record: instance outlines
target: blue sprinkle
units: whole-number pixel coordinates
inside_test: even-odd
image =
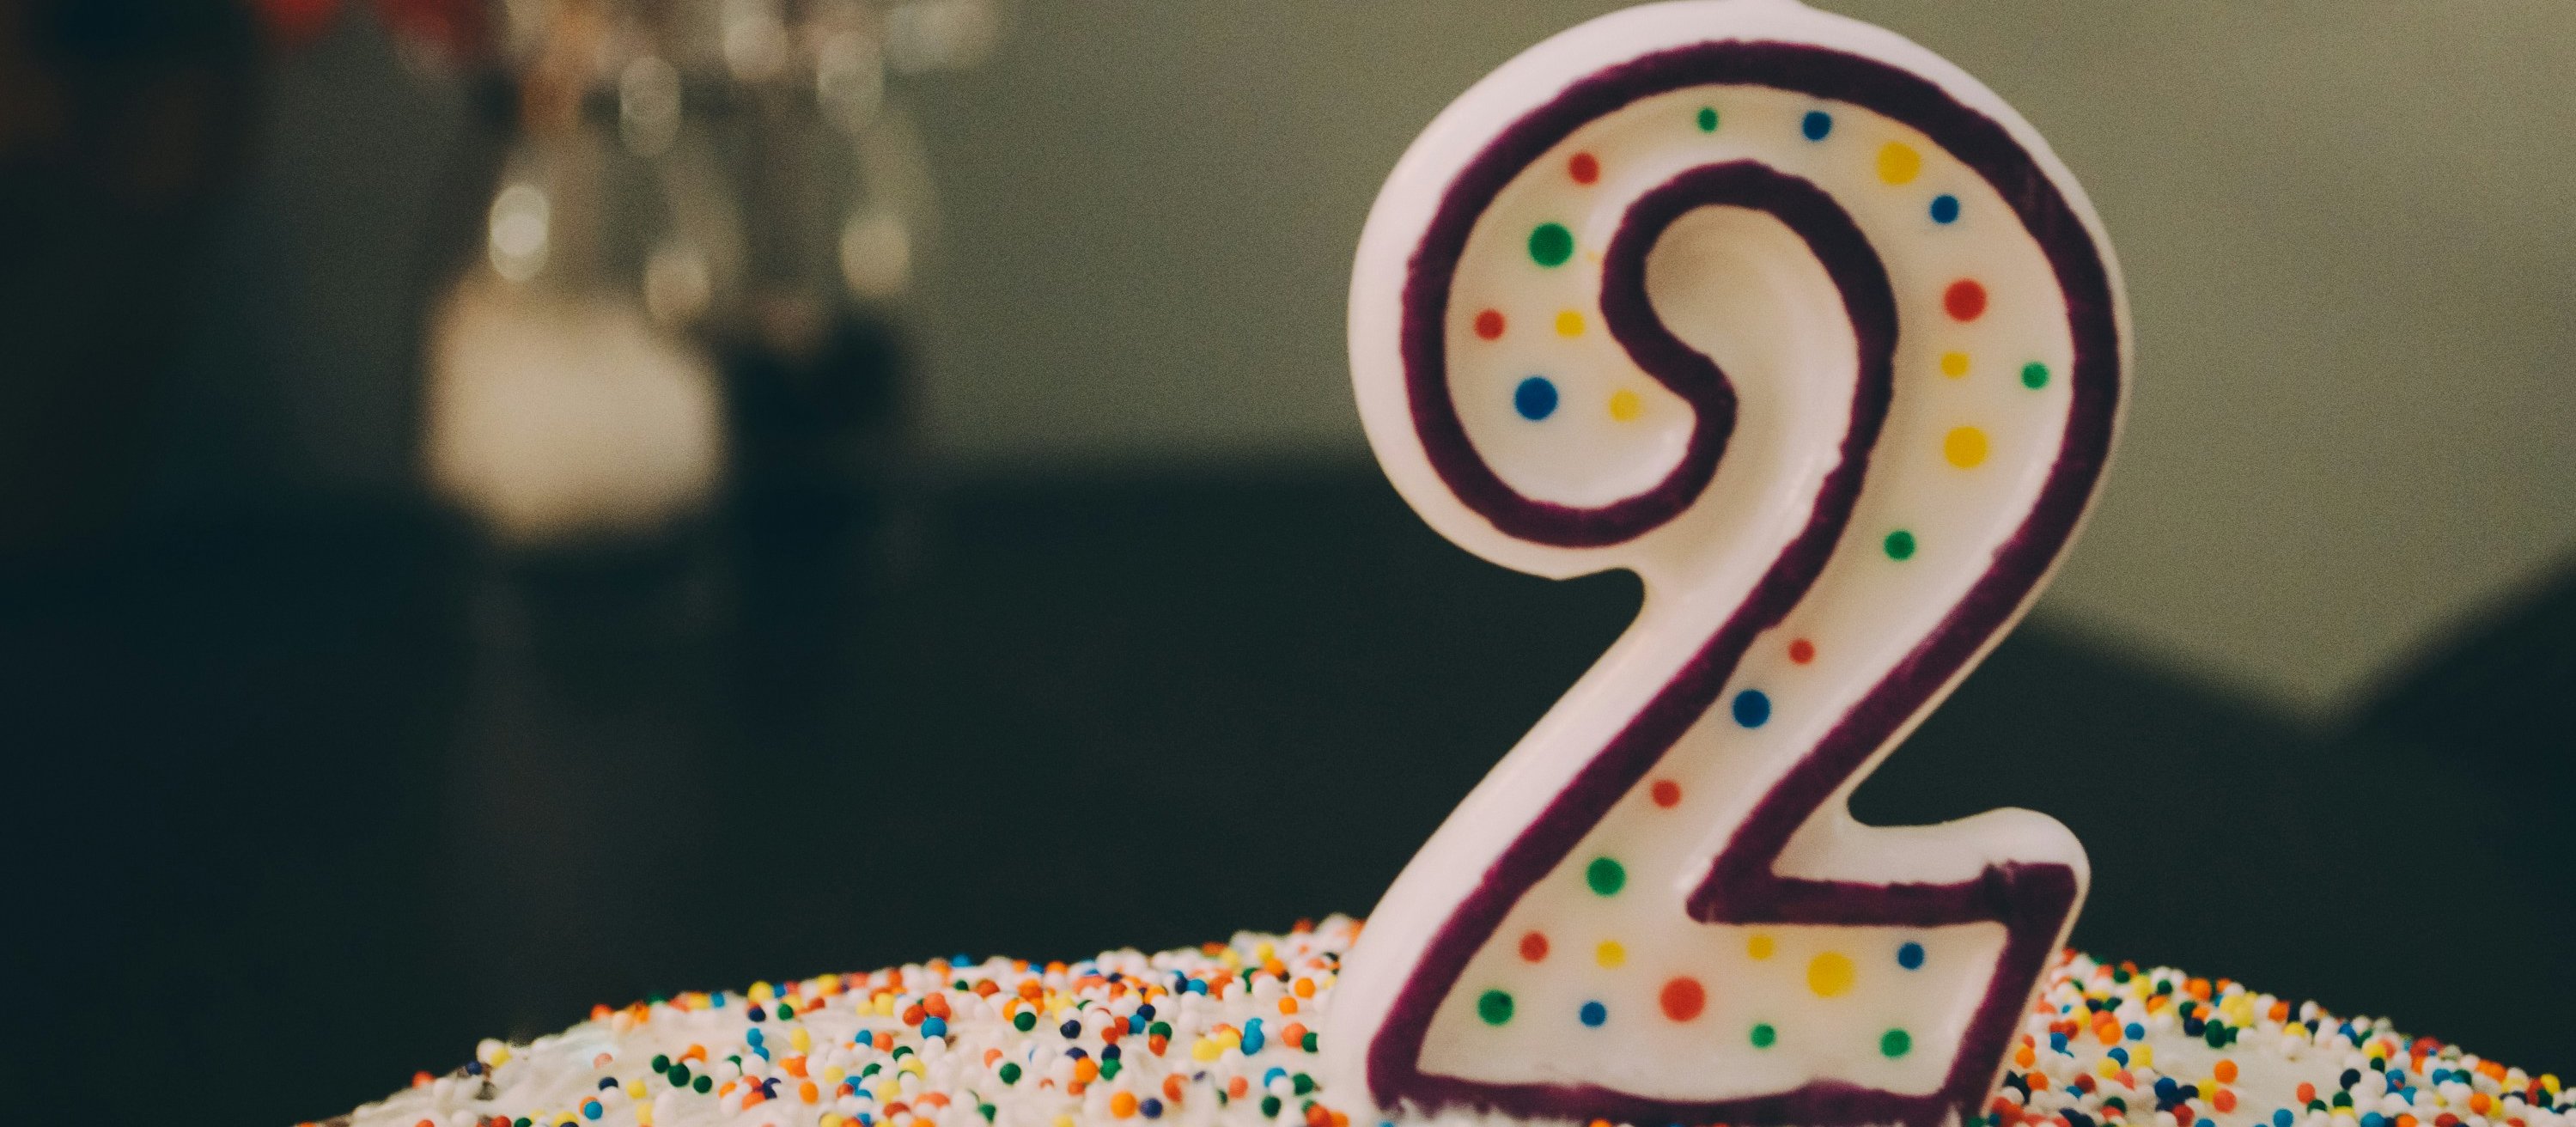
[[[746,1043],[753,1046],[758,1046],[764,1043],[765,1037],[762,1030],[755,1028],[747,1031],[745,1037]]]
[[[2293,1112],[2286,1108],[2275,1109],[2271,1117],[2272,1123],[2279,1127],[2292,1127],[2294,1120]]]
[[[1606,1008],[1600,1001],[1588,1001],[1580,1009],[1579,1018],[1586,1027],[1598,1027],[1604,1024],[1607,1018]]]
[[[1151,1003],[1139,1005],[1136,1011],[1136,1017],[1149,1021],[1155,1017],[1156,1009]]]
[[[1148,1015],[1144,1014],[1141,1007],[1138,1015],[1132,1015],[1127,1019],[1128,1033],[1133,1034],[1143,1034],[1147,1028],[1147,1019]]]
[[[1747,689],[1739,693],[1734,699],[1732,705],[1732,715],[1739,725],[1749,728],[1758,727],[1766,723],[1771,713],[1771,703],[1766,694],[1758,690]]]
[[[752,1052],[765,1060],[771,1059],[770,1051],[764,1046],[755,1045],[750,1047]]]
[[[610,1090],[618,1087],[617,1081],[612,1077],[604,1077],[599,1081],[598,1090]]]
[[[921,1034],[926,1037],[944,1037],[947,1033],[947,1026],[944,1020],[936,1016],[926,1017],[921,1026]]]
[[[2172,1095],[2177,1089],[2177,1083],[2169,1076],[2159,1076],[2152,1087],[2158,1096],[2163,1097]]]
[[[747,1008],[747,1014],[751,1021],[760,1022],[767,1020],[767,1014],[762,1007],[754,1005]]]
[[[1961,205],[1955,196],[1944,194],[1935,197],[1931,202],[1929,210],[1931,218],[1937,223],[1946,225],[1955,222],[1960,215]]]
[[[1925,952],[1920,943],[1910,941],[1901,945],[1897,952],[1897,960],[1900,966],[1909,970],[1919,969],[1925,961]]]
[[[1068,1039],[1077,1038],[1081,1033],[1081,1023],[1077,1020],[1068,1020],[1060,1025],[1059,1030],[1060,1035]]]
[[[2142,1024],[2133,1022],[2126,1025],[2123,1032],[2126,1039],[2134,1041],[2144,1040],[2145,1030]]]
[[[604,1114],[604,1107],[597,1100],[586,1100],[582,1107],[584,1117],[591,1120],[598,1120]]]
[[[478,1061],[469,1061],[464,1067],[465,1073],[470,1076],[479,1076],[484,1072],[483,1065]]]
[[[2061,1053],[2066,1051],[2069,1043],[2068,1035],[2061,1033],[2050,1033],[2050,1041],[2052,1050]]]
[[[1138,1107],[1147,1119],[1157,1119],[1163,1114],[1164,1106],[1158,1098],[1147,1098]]]
[[[2385,1127],[2387,1120],[2383,1115],[2377,1112],[2371,1112],[2363,1115],[2360,1121],[2362,1127]]]
[[[1190,992],[1206,996],[1209,990],[1208,984],[1205,980],[1191,979],[1188,987]]]
[[[1255,1022],[1244,1031],[1240,1044],[1240,1050],[1247,1055],[1259,1053],[1266,1044],[1266,1037]]]
[[[2115,1060],[2120,1064],[2124,1066],[2129,1063],[2129,1055],[2123,1047],[2114,1046],[2107,1051],[2106,1056]]]
[[[1521,381],[1514,393],[1514,406],[1524,418],[1535,421],[1549,417],[1558,406],[1559,396],[1554,384],[1542,376],[1532,376]]]
[[[1823,111],[1809,111],[1802,119],[1801,128],[1803,135],[1811,141],[1821,141],[1831,132],[1834,123],[1831,115]]]
[[[1287,1073],[1284,1068],[1275,1066],[1264,1072],[1261,1087],[1266,1089],[1274,1082],[1285,1077]]]

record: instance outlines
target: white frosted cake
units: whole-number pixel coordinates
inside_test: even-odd
[[[1342,1127],[1374,1117],[1318,1075],[1318,1025],[1331,1004],[1338,963],[1360,925],[1337,917],[1281,935],[1243,933],[1228,943],[1149,954],[1125,949],[1070,964],[993,959],[967,966],[944,960],[595,1009],[590,1020],[524,1046],[484,1041],[472,1062],[323,1124],[327,1127],[984,1127],[1106,1127],[1143,1121],[1252,1127]],[[2054,961],[1985,1111],[1985,1127],[2109,1127],[2116,1124],[2247,1127],[2565,1127],[2576,1121],[2557,1076],[2532,1076],[2431,1039],[2403,1037],[2385,1019],[2341,1018],[2230,982],[2108,964],[2071,952]],[[1450,1112],[1448,1121],[1505,1121]]]

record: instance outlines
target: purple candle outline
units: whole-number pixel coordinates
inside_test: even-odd
[[[1500,854],[1423,949],[1365,1053],[1369,1091],[1381,1106],[1468,1106],[1534,1117],[1850,1127],[1889,1121],[1931,1127],[1972,1112],[1992,1084],[2014,1026],[2074,908],[2080,880],[2067,865],[2005,863],[1961,884],[1878,884],[1781,878],[1772,866],[1791,836],[2011,622],[2072,536],[2108,459],[2122,376],[2110,273],[2092,234],[2054,182],[2002,125],[1917,75],[1861,56],[1801,43],[1725,40],[1661,50],[1597,72],[1512,123],[1455,178],[1408,265],[1400,349],[1415,429],[1432,467],[1457,498],[1505,534],[1546,544],[1592,547],[1631,540],[1679,515],[1712,478],[1734,415],[1722,373],[1663,329],[1643,298],[1642,259],[1672,217],[1715,201],[1767,211],[1799,233],[1836,281],[1861,344],[1862,371],[1842,463],[1828,476],[1807,526],[1732,616]],[[1918,129],[1990,184],[2040,246],[2063,293],[2074,346],[2070,409],[2058,456],[2030,512],[1962,601],[1759,800],[1687,902],[1691,918],[1708,923],[1932,925],[1995,920],[2007,928],[2007,944],[1940,1089],[1917,1097],[1825,1081],[1769,1096],[1702,1102],[1651,1099],[1592,1085],[1494,1084],[1423,1073],[1418,1063],[1433,1015],[1515,903],[1563,858],[1714,704],[1752,641],[1796,606],[1844,531],[1888,395],[1882,366],[1896,339],[1891,301],[1884,341],[1873,339],[1865,274],[1885,275],[1865,242],[1841,246],[1820,213],[1791,202],[1805,182],[1740,162],[1687,171],[1632,205],[1604,261],[1603,312],[1613,334],[1652,376],[1702,411],[1680,464],[1648,492],[1588,511],[1529,499],[1509,489],[1473,451],[1451,401],[1445,353],[1450,284],[1471,229],[1504,186],[1584,124],[1648,96],[1697,85],[1761,85],[1861,106]],[[1724,187],[1693,179],[1722,170],[1735,181]],[[1647,204],[1681,208],[1656,223]]]

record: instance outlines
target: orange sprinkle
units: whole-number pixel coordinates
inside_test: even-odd
[[[2034,1070],[2025,1076],[2034,1091],[2047,1090],[2050,1086],[2050,1080],[2044,1072]]]
[[[767,1097],[757,1088],[746,1089],[742,1107],[746,1109],[756,1106],[766,1101]]]
[[[1316,990],[1316,986],[1312,979],[1301,977],[1296,980],[1292,987],[1293,992],[1300,998],[1312,998]]]
[[[1332,1127],[1348,1127],[1349,1119],[1347,1113],[1337,1110],[1330,1113]]]
[[[802,1055],[792,1055],[781,1058],[778,1062],[782,1070],[791,1076],[802,1078],[808,1075],[806,1057]]]
[[[797,1091],[800,1099],[803,1103],[812,1104],[819,1102],[819,1088],[812,1080],[806,1080],[799,1084]]]
[[[2234,1083],[2240,1073],[2238,1067],[2232,1059],[2222,1058],[2216,1062],[2213,1068],[2213,1077],[2222,1084]]]
[[[417,1071],[412,1079],[412,1086],[416,1088],[430,1086],[434,1081],[432,1074],[426,1071]]]
[[[2237,1106],[2238,1098],[2232,1089],[2221,1087],[2211,1097],[2213,1107],[2220,1112],[2232,1112]],[[2397,1127],[2415,1127],[2411,1117],[2400,1116]]]
[[[2492,1103],[2488,1095],[2484,1093],[2476,1093],[2471,1096],[2469,1103],[2472,1111],[2482,1115],[2489,1111]]]
[[[2096,1026],[2095,1033],[2098,1039],[2105,1045],[2117,1045],[2123,1037],[2123,1030],[2116,1024],[2109,1022],[2105,1022]]]
[[[613,1011],[604,1004],[595,1004],[590,1011],[590,1020],[599,1021],[607,1020]]]
[[[919,1026],[928,1014],[920,1003],[905,1007],[901,1012],[900,1018],[906,1026]]]
[[[916,1098],[915,1103],[921,1106],[932,1107],[943,1107],[951,1103],[950,1098],[946,1093],[934,1091],[922,1095]]]
[[[1302,1023],[1292,1022],[1281,1031],[1282,1038],[1291,1046],[1302,1047],[1304,1039],[1308,1031]]]
[[[989,1067],[1003,1055],[1002,1051],[997,1048],[987,1049],[982,1059],[984,1064]]]
[[[717,1088],[717,1094],[719,1097],[729,1094],[739,1085],[739,1081],[728,1081]]]
[[[1167,1037],[1160,1035],[1149,1035],[1148,1040],[1149,1051],[1158,1056],[1165,1054],[1169,1041]]]
[[[680,1059],[685,1060],[696,1060],[704,1063],[707,1057],[707,1051],[702,1044],[691,1044],[682,1053]]]
[[[1308,1127],[1330,1127],[1331,1121],[1331,1113],[1320,1104],[1315,1104],[1307,1108],[1305,1118]]]
[[[2207,1001],[2211,995],[2211,983],[2205,978],[2189,978],[2185,985],[2186,992],[2196,1000]]]
[[[1228,1082],[1226,1089],[1227,1094],[1230,1099],[1240,1099],[1245,1097],[1249,1090],[1248,1079],[1242,1076],[1237,1076]]]
[[[2269,1014],[2270,1020],[2277,1022],[2284,1022],[2289,1018],[2291,1010],[2289,1004],[2285,1001],[2276,1001],[2270,1009]]]
[[[946,1020],[954,1016],[944,992],[933,992],[924,998],[922,1008],[930,1015]]]
[[[2314,1101],[2316,1097],[2316,1090],[2314,1084],[2309,1082],[2300,1082],[2294,1091],[2295,1098],[2302,1105]]]
[[[1076,1061],[1073,1072],[1075,1081],[1087,1083],[1098,1076],[1099,1067],[1096,1061],[1088,1056]]]
[[[1294,997],[1281,997],[1278,1003],[1278,1012],[1284,1015],[1293,1015],[1299,1011],[1298,1000]]]
[[[1043,995],[1043,987],[1037,979],[1025,979],[1018,985],[1017,992],[1023,998],[1034,1002]]]
[[[980,997],[989,997],[1000,990],[998,984],[989,979],[983,979],[973,984],[972,991]]]
[[[889,1051],[893,1048],[894,1037],[891,1031],[880,1031],[875,1034],[874,1041],[875,1047],[880,1051]],[[701,1060],[704,1055],[701,1051]]]
[[[2016,1050],[2013,1059],[2015,1064],[2019,1067],[2027,1069],[2033,1066],[2036,1058],[2034,1050],[2027,1045]]]
[[[1109,1109],[1114,1117],[1122,1119],[1132,1117],[1138,1109],[1138,1101],[1132,1093],[1120,1092],[1111,1097]]]
[[[1162,1085],[1162,1090],[1166,1098],[1173,1103],[1179,1103],[1182,1099],[1184,1088],[1182,1078],[1178,1073],[1167,1075]]]

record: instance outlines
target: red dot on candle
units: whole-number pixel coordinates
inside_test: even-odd
[[[1793,639],[1788,648],[1788,656],[1792,662],[1801,665],[1811,663],[1815,656],[1815,647],[1810,640],[1803,638]]]
[[[1588,185],[1594,183],[1599,177],[1599,163],[1593,155],[1587,152],[1578,152],[1571,157],[1568,168],[1569,174],[1576,183]]]
[[[1477,313],[1473,324],[1474,330],[1478,336],[1486,340],[1496,340],[1504,333],[1505,323],[1503,315],[1497,310],[1487,309]]]
[[[1681,799],[1681,789],[1678,784],[1668,779],[1660,779],[1653,782],[1650,793],[1652,800],[1657,806],[1669,808],[1677,805]]]
[[[1981,284],[1971,279],[1961,279],[1951,284],[1944,293],[1943,301],[1945,309],[1950,316],[1961,322],[1973,321],[1985,311],[1987,304],[1987,292]]]
[[[1685,976],[1674,978],[1665,983],[1659,994],[1659,1003],[1666,1016],[1675,1022],[1685,1022],[1695,1019],[1705,1008],[1706,996],[1703,986],[1693,978]]]
[[[1519,942],[1519,953],[1526,962],[1537,963],[1543,961],[1549,952],[1549,942],[1541,932],[1532,931],[1525,934]]]

